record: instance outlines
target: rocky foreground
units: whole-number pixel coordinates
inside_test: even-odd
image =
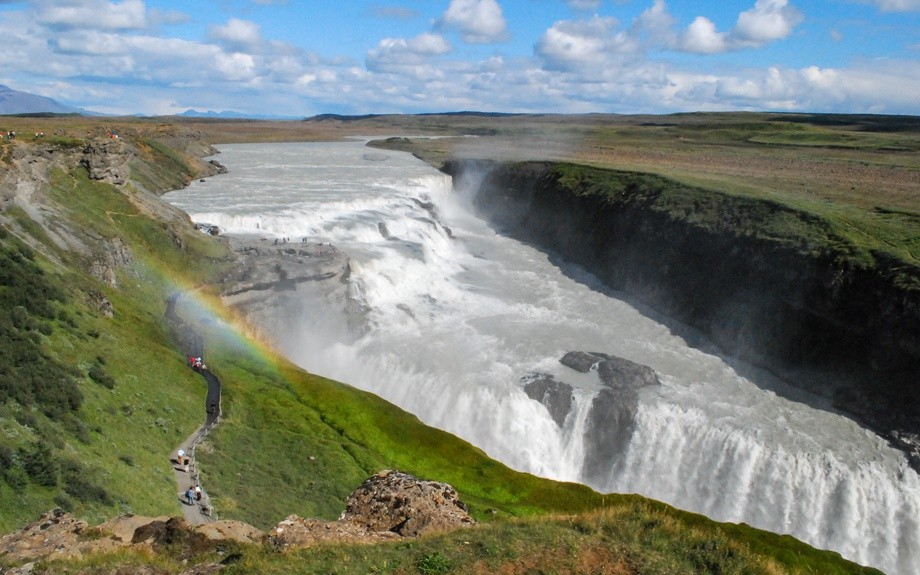
[[[177,517],[144,517],[131,514],[120,516],[93,527],[60,509],[51,510],[20,530],[0,538],[0,564],[20,566],[5,572],[10,575],[30,574],[38,561],[75,558],[127,548],[158,550],[170,545],[197,551],[217,549],[219,555],[228,542],[269,546],[278,550],[296,549],[330,542],[356,544],[409,538],[476,525],[453,487],[445,483],[423,480],[402,472],[385,470],[369,478],[347,499],[345,510],[337,522],[289,516],[267,533],[240,521],[226,520],[194,526]],[[217,572],[220,568],[219,563],[206,572]],[[201,573],[202,566],[197,566],[193,573]]]

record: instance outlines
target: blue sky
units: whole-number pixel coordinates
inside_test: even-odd
[[[0,0],[0,31],[5,43],[0,55],[0,83],[102,113],[170,114],[196,109],[298,117],[322,113],[405,113],[453,111],[662,113],[707,110],[756,110],[920,114],[920,0],[373,0],[222,0],[187,2],[168,0]]]

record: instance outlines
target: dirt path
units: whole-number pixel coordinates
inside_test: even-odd
[[[205,410],[206,416],[203,425],[188,437],[176,449],[171,456],[177,488],[177,496],[181,504],[185,520],[191,525],[197,525],[217,521],[217,515],[205,490],[195,456],[196,447],[211,431],[219,422],[221,410],[221,385],[219,379],[205,366],[193,368],[207,381],[207,392],[205,402]],[[167,306],[166,315],[183,337],[186,356],[190,357],[203,357],[203,346],[200,338],[176,312],[176,306],[179,294],[170,298]],[[186,496],[187,490],[199,487],[201,494],[190,502]],[[184,463],[187,459],[188,465]]]

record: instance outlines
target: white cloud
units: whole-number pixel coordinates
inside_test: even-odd
[[[54,2],[44,1],[37,4],[37,20],[43,24],[60,28],[86,28],[112,30],[136,30],[145,28],[147,23],[145,6],[143,0],[125,0],[121,2],[108,2],[104,0],[71,0],[62,2]]]
[[[787,0],[757,0],[754,8],[740,13],[735,27],[731,34],[735,42],[739,45],[759,46],[769,42],[787,37],[795,26],[802,22],[803,16],[795,7],[789,6]]]
[[[662,46],[674,46],[677,41],[677,36],[674,30],[676,20],[668,11],[664,0],[654,0],[653,5],[641,13],[634,22],[632,28],[635,35],[646,37],[651,44]]]
[[[651,11],[647,11],[641,16],[658,26],[658,40],[666,42],[662,45],[698,54],[710,54],[759,47],[771,42],[785,38],[790,35],[795,26],[802,22],[803,16],[799,10],[788,4],[788,0],[756,0],[754,7],[740,13],[733,29],[728,32],[720,32],[712,21],[704,16],[697,16],[691,24],[674,40],[669,41],[662,27],[670,18],[663,0],[656,0]]]
[[[535,52],[543,61],[548,69],[565,71],[571,70],[597,69],[622,63],[625,57],[636,52],[638,45],[633,38],[624,32],[614,33],[618,23],[614,18],[596,16],[588,20],[566,21],[558,21],[541,36],[534,48]]]
[[[408,40],[401,38],[385,38],[379,42],[376,48],[368,52],[366,61],[368,69],[375,71],[392,71],[396,69],[421,66],[430,62],[433,58],[447,53],[451,51],[451,46],[442,36],[432,33],[424,33]]]
[[[685,51],[702,54],[707,54],[718,53],[726,51],[728,47],[725,34],[718,32],[714,23],[706,17],[698,16],[694,20],[687,28],[681,37],[679,47]]]
[[[463,41],[472,44],[485,44],[506,41],[508,37],[505,20],[501,8],[496,0],[451,0],[450,5],[440,21],[441,25],[459,30]]]
[[[866,0],[866,2],[874,5],[882,11],[889,12],[920,11],[920,0]]]
[[[235,53],[218,53],[214,62],[214,66],[226,80],[233,81],[250,81],[254,79],[256,75],[256,64],[253,57],[249,54]]]
[[[210,34],[212,40],[221,41],[233,46],[246,47],[258,45],[261,41],[261,33],[259,25],[250,21],[235,18],[231,18],[224,26],[212,26]]]

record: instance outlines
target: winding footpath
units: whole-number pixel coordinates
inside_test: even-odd
[[[206,417],[203,425],[183,441],[176,449],[171,460],[178,489],[177,494],[182,507],[184,518],[189,525],[198,525],[216,521],[217,517],[207,493],[204,489],[195,456],[196,447],[219,422],[221,411],[221,385],[219,379],[203,365],[199,367],[195,367],[189,366],[202,375],[207,383],[207,392],[205,402]],[[187,357],[203,357],[203,346],[201,339],[177,313],[176,305],[181,294],[174,294],[167,302],[166,319],[173,323],[183,341]],[[202,492],[200,500],[188,503],[185,493],[196,485],[200,486]],[[188,472],[179,458],[180,451],[189,461]]]

